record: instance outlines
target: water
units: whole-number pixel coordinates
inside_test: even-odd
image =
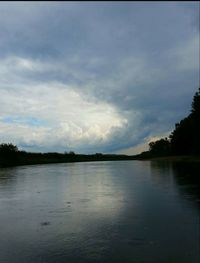
[[[1,168],[0,173],[0,262],[23,263],[48,262],[87,263],[94,262],[135,263],[143,262],[154,263],[198,263],[200,258],[199,249],[200,235],[199,230],[200,200],[197,176],[199,177],[200,165],[166,163],[145,161],[121,161],[119,162],[96,162],[40,165],[9,168]]]

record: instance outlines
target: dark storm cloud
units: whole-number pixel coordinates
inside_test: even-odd
[[[32,149],[64,150],[67,146],[81,152],[96,151],[110,152],[132,147],[142,143],[154,136],[165,134],[173,129],[174,123],[178,121],[189,112],[192,97],[199,84],[199,2],[173,2],[88,2],[82,3],[74,2],[6,3],[0,3],[0,63],[1,121],[1,140],[12,140],[16,143],[20,143],[23,147],[31,145]],[[49,127],[35,127],[34,133],[29,136],[30,132],[32,119],[37,119],[39,123],[49,123]],[[26,124],[16,123],[3,123],[4,118],[27,119]],[[56,135],[48,145],[52,132]],[[6,101],[12,101],[12,107]],[[63,140],[67,142],[63,147]],[[30,99],[29,93],[33,94]]]

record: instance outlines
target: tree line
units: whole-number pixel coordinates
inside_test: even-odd
[[[149,152],[143,153],[145,155],[151,154],[156,156],[179,155],[200,155],[200,87],[195,94],[192,101],[191,110],[190,114],[179,122],[175,124],[175,128],[169,136],[168,138],[161,138],[160,140],[154,141],[149,143]]]
[[[135,158],[132,156],[123,155],[109,154],[96,153],[94,154],[77,154],[72,151],[63,153],[51,152],[45,153],[20,151],[17,146],[10,143],[4,143],[0,144],[0,167],[3,167],[19,165],[39,164],[56,163],[76,162],[95,161],[106,161],[125,160],[129,160]]]

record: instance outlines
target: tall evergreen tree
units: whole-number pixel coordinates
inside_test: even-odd
[[[178,154],[182,155],[187,154],[191,155],[194,154],[200,154],[200,88],[195,94],[193,98],[192,105],[191,114],[182,120],[181,119],[180,123],[176,124],[175,130],[172,132],[170,136],[171,140],[171,147],[174,154]]]
[[[149,143],[150,148],[150,152],[153,154],[163,155],[164,154],[166,155],[170,153],[172,154],[179,155],[195,155],[200,154],[200,87],[197,92],[195,94],[193,98],[191,112],[187,117],[183,119],[178,123],[175,124],[175,128],[173,132],[169,135],[170,140],[169,141],[162,139],[158,141]]]

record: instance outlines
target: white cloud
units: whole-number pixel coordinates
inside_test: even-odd
[[[48,146],[59,145],[60,147],[64,144],[76,148],[85,143],[92,144],[104,144],[110,137],[113,129],[123,128],[127,121],[117,110],[115,107],[100,101],[87,100],[71,87],[56,83],[48,85],[21,86],[12,90],[1,90],[0,107],[2,121],[6,117],[14,116],[18,118],[22,117],[39,119],[42,127],[32,127],[31,123],[25,124],[17,123],[16,121],[12,123],[1,123],[0,137],[8,140],[15,139],[16,143],[21,142]]]

